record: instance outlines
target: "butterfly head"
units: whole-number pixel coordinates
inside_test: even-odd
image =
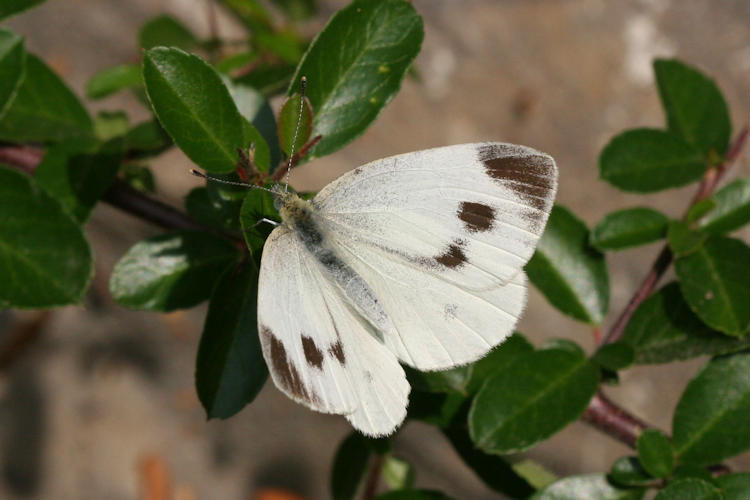
[[[284,224],[288,227],[295,227],[300,220],[308,220],[313,210],[312,202],[303,199],[293,192],[285,191],[283,185],[276,185],[272,190],[274,197],[274,207],[278,210]]]

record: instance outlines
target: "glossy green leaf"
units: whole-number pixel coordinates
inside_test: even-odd
[[[353,431],[339,446],[334,458],[330,483],[331,496],[333,500],[353,500],[357,498],[366,477],[369,463],[373,453],[365,437]]]
[[[376,500],[452,500],[452,498],[438,491],[419,489],[406,489],[404,490],[397,490],[382,494],[376,497]]]
[[[198,57],[179,50],[160,47],[148,50],[144,55],[143,72],[146,89],[154,110],[161,124],[181,150],[196,164],[209,172],[220,173],[233,172],[238,161],[237,148],[247,149],[251,141],[246,135],[245,121],[238,111],[227,89],[216,71]]]
[[[302,75],[308,78],[308,96],[314,111],[313,136],[322,135],[322,140],[311,150],[310,157],[318,157],[334,152],[361,134],[372,122],[397,92],[409,66],[419,52],[424,34],[421,18],[410,3],[403,0],[384,0],[380,1],[356,0],[336,13],[311,44],[298,67],[287,94],[297,91]]]
[[[128,131],[130,125],[128,115],[123,111],[109,111],[103,110],[98,112],[94,119],[94,135],[101,141],[107,141],[111,139],[125,135]]]
[[[668,226],[667,237],[670,249],[674,257],[679,258],[686,256],[700,249],[707,237],[705,233],[693,230],[687,223],[674,220],[669,222]]]
[[[9,107],[23,81],[25,73],[25,60],[24,41],[22,37],[9,31],[0,29],[0,119]]]
[[[265,383],[268,373],[262,354],[257,328],[257,315],[256,311],[258,270],[254,262],[246,261],[239,269],[234,265],[229,266],[213,288],[196,360],[196,385],[198,396],[209,418],[227,418],[235,414],[254,399]]]
[[[621,190],[644,193],[679,187],[699,180],[706,168],[703,157],[699,151],[672,133],[654,129],[641,128],[626,131],[614,137],[601,152],[599,159],[599,167],[600,177]]]
[[[469,428],[472,439],[479,448],[489,453],[512,453],[522,451],[549,437],[580,416],[595,392],[599,381],[597,368],[585,356],[560,349],[544,349],[520,356],[489,379],[475,397],[469,415]]]
[[[139,87],[143,85],[143,80],[140,67],[134,64],[123,64],[116,66],[104,69],[98,72],[87,82],[86,89],[86,94],[89,99],[100,99],[108,96],[120,91]]]
[[[640,500],[646,491],[642,489],[621,489],[609,483],[604,475],[599,473],[566,477],[553,483],[529,498],[529,500],[581,500],[585,499],[598,500]]]
[[[46,0],[4,0],[0,5],[0,20],[10,16],[15,15],[42,3]]]
[[[660,97],[665,111],[669,130],[707,155],[711,150],[721,155],[727,150],[731,134],[731,124],[727,105],[716,83],[697,70],[675,59],[656,59],[653,64]]]
[[[713,355],[733,352],[750,347],[750,336],[740,339],[724,335],[705,325],[692,311],[683,298],[678,283],[672,282],[661,289],[641,304],[635,312],[627,326],[622,341],[631,344],[636,352],[636,361],[641,364],[662,363],[690,359],[704,355]]]
[[[742,500],[750,498],[750,473],[736,473],[718,476],[715,480],[718,484],[724,493],[724,500]]]
[[[534,255],[526,266],[526,271],[530,280],[545,296],[550,303],[564,313],[578,320],[593,324],[601,324],[607,312],[609,301],[609,278],[604,256],[589,244],[589,232],[585,224],[566,208],[556,204],[552,211],[545,231]]]
[[[66,211],[79,223],[86,223],[96,203],[114,182],[123,159],[122,141],[115,139],[90,152],[67,152],[64,144],[49,150],[36,169],[34,176],[37,181],[47,192],[58,200]]]
[[[740,240],[718,236],[714,236],[707,239],[700,248],[688,255],[675,261],[675,269],[684,298],[699,318],[705,323],[713,328],[729,335],[744,336],[750,329],[750,267],[750,247]]]
[[[172,140],[166,132],[159,124],[157,120],[149,120],[135,125],[124,135],[125,148],[131,158],[138,158],[154,156],[159,154],[169,148],[172,144]]]
[[[266,239],[274,228],[270,223],[260,222],[263,217],[280,223],[281,219],[274,205],[273,195],[267,191],[257,190],[252,190],[247,195],[242,205],[240,212],[240,222],[244,235],[246,243],[251,252],[259,256]]]
[[[297,152],[305,145],[310,138],[312,130],[313,111],[308,99],[304,99],[304,104],[301,103],[301,94],[295,93],[284,102],[280,111],[277,123],[279,142],[282,151],[289,157],[292,151]]]
[[[450,441],[454,449],[465,463],[489,488],[514,498],[526,498],[535,491],[532,485],[525,479],[519,475],[505,459],[497,455],[487,454],[476,448],[465,427],[465,422],[461,421],[461,425],[453,425],[443,431]]]
[[[115,300],[126,307],[156,311],[166,311],[191,307],[209,298],[214,285],[220,273],[238,258],[238,251],[233,245],[222,239],[209,233],[194,231],[178,231],[153,237],[138,243],[129,250],[115,266],[110,279],[110,290]]]
[[[139,46],[147,50],[157,46],[176,47],[185,50],[190,50],[197,44],[197,40],[194,34],[187,28],[173,17],[168,15],[160,15],[150,20],[142,26],[139,35]]]
[[[666,478],[672,471],[675,464],[674,453],[671,442],[662,432],[656,429],[645,429],[638,437],[636,445],[639,460],[645,470],[651,475],[658,478]]]
[[[391,455],[386,457],[383,464],[381,473],[383,480],[390,489],[408,489],[414,486],[415,475],[414,468],[405,460]]]
[[[637,457],[631,456],[625,456],[617,459],[613,464],[607,478],[609,482],[615,485],[626,487],[641,486],[645,486],[653,484],[655,480],[642,466]]]
[[[673,443],[680,462],[698,465],[707,465],[716,463],[750,449],[750,427],[747,416],[750,412],[750,352],[745,351],[716,358],[706,364],[690,382],[683,393],[675,411],[673,419]]]
[[[185,199],[185,207],[188,214],[197,221],[205,225],[225,229],[237,229],[237,211],[235,206],[231,203],[225,203],[209,196],[207,188],[203,187],[198,187],[191,190]]]
[[[603,368],[614,371],[618,371],[626,368],[634,362],[635,358],[635,351],[631,345],[624,342],[613,343],[602,345],[593,356],[593,360]]]
[[[0,307],[29,308],[47,308],[80,302],[93,273],[91,251],[80,226],[63,211],[62,207],[29,177],[11,169],[0,166],[0,258]]]
[[[11,104],[0,121],[0,139],[21,142],[37,142],[58,141],[93,137],[93,124],[87,112],[78,99],[56,74],[42,61],[31,54],[26,55],[26,75]]]
[[[697,202],[692,206],[689,209],[684,219],[686,223],[691,224],[698,221],[716,208],[716,202],[711,198],[706,198]]]
[[[654,500],[725,500],[720,490],[712,484],[702,480],[694,478],[688,478],[671,482],[654,497]]]
[[[590,243],[601,251],[616,250],[646,244],[663,238],[666,234],[668,218],[660,212],[646,207],[638,207],[616,211],[609,214],[592,229],[590,237]]]
[[[750,178],[746,177],[735,180],[715,193],[712,198],[716,202],[716,207],[706,215],[700,223],[701,228],[705,231],[718,234],[731,232],[744,226],[750,222]]]

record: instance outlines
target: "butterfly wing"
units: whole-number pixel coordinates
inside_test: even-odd
[[[259,280],[258,321],[263,354],[275,384],[292,399],[318,411],[345,415],[355,428],[368,435],[384,435],[393,432],[405,416],[409,390],[405,375],[395,356],[373,336],[372,327],[358,315],[342,297],[340,291],[321,269],[320,265],[302,245],[293,233],[283,226],[272,231],[264,247]]]
[[[526,281],[522,268],[532,255],[546,223],[556,193],[557,171],[553,158],[530,148],[502,143],[482,143],[445,147],[386,158],[355,169],[325,187],[314,199],[321,225],[343,259],[371,286],[392,322],[392,328],[384,333],[385,344],[405,363],[423,370],[442,369],[477,360],[511,333],[525,305]]]

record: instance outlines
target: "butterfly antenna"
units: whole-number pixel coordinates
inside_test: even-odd
[[[190,169],[191,174],[204,179],[224,184],[245,187],[249,189],[258,189],[266,191],[273,193],[274,192],[270,189],[255,185],[247,183],[241,182],[230,181],[209,175],[194,169]]]
[[[305,96],[307,81],[306,76],[302,76],[300,82],[300,104],[297,123],[295,129],[293,140],[291,146],[291,150],[288,161],[284,191],[286,193],[288,189],[291,169],[294,156],[294,150],[298,136],[299,130],[301,125],[304,102],[305,102]]]

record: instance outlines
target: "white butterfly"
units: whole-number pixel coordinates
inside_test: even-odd
[[[443,370],[477,360],[511,334],[526,302],[526,277],[522,268],[532,255],[545,226],[556,193],[557,171],[553,158],[528,147],[500,143],[475,143],[432,149],[382,159],[352,170],[331,183],[309,202],[280,188],[275,191],[283,223],[272,232],[264,247],[259,279],[258,324],[264,356],[276,386],[291,398],[317,411],[345,415],[354,427],[366,435],[380,436],[392,433],[405,418],[410,388],[400,362],[420,370]]]

